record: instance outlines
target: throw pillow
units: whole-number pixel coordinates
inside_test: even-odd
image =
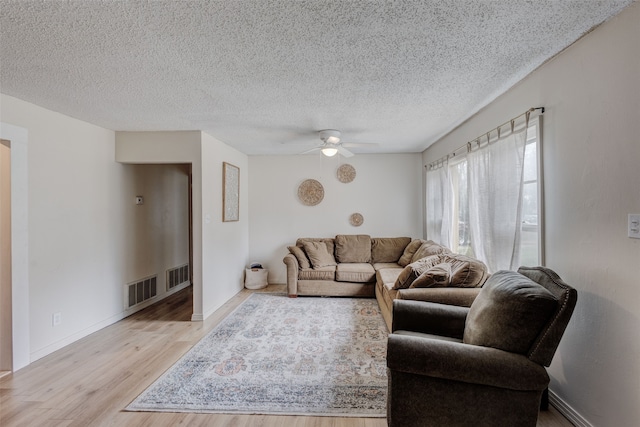
[[[447,263],[441,263],[432,267],[424,272],[417,278],[413,282],[410,286],[410,288],[445,287],[449,286],[451,273],[451,264]]]
[[[441,261],[446,262],[451,264],[451,269],[450,282],[449,286],[454,287],[482,287],[488,276],[487,268],[485,264],[479,260],[458,254],[449,253],[441,255]]]
[[[449,249],[430,240],[426,241],[423,241],[423,243],[416,251],[411,259],[411,262],[414,262],[422,258],[439,254],[448,253],[452,253]]]
[[[558,302],[554,295],[544,287],[528,278],[516,272],[503,270],[495,273],[489,278],[472,304],[466,320],[463,338],[464,343],[475,345],[495,348],[514,353],[527,354],[557,308]]]
[[[335,239],[335,256],[337,261],[341,263],[369,263],[371,260],[371,237],[368,235],[337,235]]]
[[[419,277],[422,273],[439,263],[439,256],[435,256],[424,258],[408,265],[401,271],[396,280],[393,287],[396,290],[409,288],[413,281]]]
[[[295,256],[301,269],[308,269],[312,267],[307,256],[302,247],[298,246],[288,246],[288,251]]]
[[[333,266],[337,265],[333,254],[329,253],[328,249],[326,244],[322,242],[312,242],[308,241],[303,243],[303,246],[308,257],[314,269],[329,266]]]
[[[411,242],[411,238],[407,237],[399,237],[397,238],[373,238],[371,251],[372,253],[372,262],[377,263],[392,263],[397,262],[402,255],[407,245]]]
[[[419,239],[415,239],[408,244],[405,248],[402,255],[398,261],[398,264],[404,267],[411,263],[412,258],[415,253],[420,247],[424,242],[423,240]]]

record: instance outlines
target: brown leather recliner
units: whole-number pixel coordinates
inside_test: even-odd
[[[542,395],[550,381],[544,366],[549,366],[574,309],[577,299],[577,291],[565,283],[551,270],[541,267],[521,267],[518,272],[498,271],[489,278],[470,308],[416,301],[394,300],[393,325],[388,341],[388,397],[387,420],[391,427],[432,426],[536,426]]]

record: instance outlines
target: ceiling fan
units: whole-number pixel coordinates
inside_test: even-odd
[[[305,154],[320,150],[326,157],[331,157],[338,153],[347,158],[352,156],[355,154],[345,148],[346,147],[377,146],[379,144],[371,143],[345,143],[341,142],[341,132],[334,129],[327,129],[319,131],[319,137],[322,142],[323,143],[315,147],[300,154]]]

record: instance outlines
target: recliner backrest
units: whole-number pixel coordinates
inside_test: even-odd
[[[519,267],[518,272],[546,288],[549,291],[558,299],[558,306],[550,321],[541,333],[533,345],[528,356],[530,360],[545,366],[549,366],[551,362],[574,310],[577,300],[577,291],[572,287],[565,283],[556,273],[549,269],[544,267]]]
[[[487,281],[470,307],[465,323],[463,342],[472,345],[496,348],[508,352],[520,354],[528,357],[532,348],[538,340],[540,335],[547,327],[558,307],[558,300],[555,295],[539,284],[525,276],[513,271],[501,270],[494,273]]]

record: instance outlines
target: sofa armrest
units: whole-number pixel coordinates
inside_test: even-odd
[[[297,296],[297,285],[299,265],[297,259],[293,254],[289,253],[283,258],[283,262],[285,263],[287,271],[287,292],[290,297]]]
[[[412,288],[399,290],[396,298],[407,300],[425,301],[466,307],[470,307],[482,288],[469,288],[447,287],[440,288]]]
[[[542,391],[548,386],[549,377],[543,366],[529,360],[526,356],[488,347],[484,347],[442,340],[395,334],[390,334],[388,339],[387,360],[387,365],[390,370],[429,377],[475,384],[526,391]]]
[[[430,334],[462,339],[464,331],[465,323],[469,308],[421,301],[403,300],[397,299],[393,301],[393,311],[392,332],[403,330]]]

